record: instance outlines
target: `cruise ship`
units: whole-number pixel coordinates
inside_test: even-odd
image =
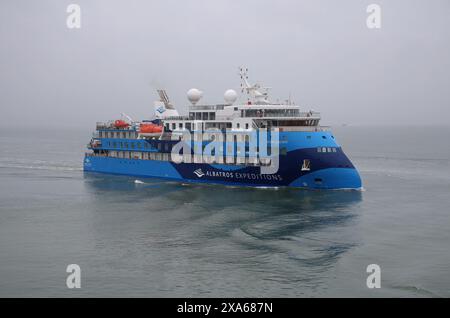
[[[260,83],[250,84],[248,77],[248,69],[241,67],[239,73],[241,80],[239,95],[235,90],[229,89],[225,91],[224,102],[217,104],[201,104],[203,92],[194,88],[186,92],[190,103],[188,115],[180,115],[169,99],[165,89],[158,90],[159,99],[154,104],[154,113],[151,119],[139,121],[134,120],[126,114],[122,114],[120,119],[97,123],[92,138],[88,144],[83,163],[84,171],[102,173],[126,175],[142,178],[150,177],[183,182],[219,184],[238,186],[265,187],[291,187],[313,189],[361,189],[362,185],[360,175],[339,144],[329,127],[320,126],[320,113],[300,107],[289,99],[282,102],[270,100],[268,87],[263,87]]]

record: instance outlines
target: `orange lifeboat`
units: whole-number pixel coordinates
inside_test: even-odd
[[[115,120],[114,125],[117,128],[125,128],[129,126],[129,124],[123,120]]]
[[[140,124],[140,133],[161,133],[163,129],[163,127],[155,124],[150,123],[146,123],[144,124]]]

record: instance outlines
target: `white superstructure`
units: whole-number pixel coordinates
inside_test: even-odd
[[[162,120],[166,133],[186,129],[190,131],[206,131],[212,128],[223,130],[227,129],[251,131],[255,129],[277,127],[282,131],[316,131],[323,128],[319,127],[320,113],[311,110],[307,111],[302,111],[300,106],[292,104],[289,99],[284,103],[274,103],[270,101],[268,93],[268,87],[263,87],[259,84],[250,84],[248,80],[247,68],[239,68],[239,74],[242,81],[241,85],[241,102],[236,102],[238,97],[236,91],[229,89],[225,92],[224,96],[225,102],[222,104],[203,104],[199,103],[202,96],[202,92],[195,88],[188,91],[188,99],[191,103],[188,116],[180,116],[174,108],[171,109],[167,107],[168,101],[167,95],[163,95],[160,101],[155,102],[155,112],[158,118]]]

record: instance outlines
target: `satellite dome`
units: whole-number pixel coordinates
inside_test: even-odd
[[[203,93],[199,90],[195,88],[191,88],[187,93],[187,97],[190,102],[194,105],[201,99]]]
[[[232,104],[236,101],[237,97],[237,92],[232,89],[228,89],[224,94],[224,98],[227,103]]]

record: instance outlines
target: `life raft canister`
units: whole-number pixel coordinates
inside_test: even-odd
[[[117,128],[125,128],[129,126],[129,124],[123,120],[115,120],[114,125]]]
[[[140,133],[161,133],[163,129],[163,127],[155,124],[149,123],[147,124],[140,124]]]

